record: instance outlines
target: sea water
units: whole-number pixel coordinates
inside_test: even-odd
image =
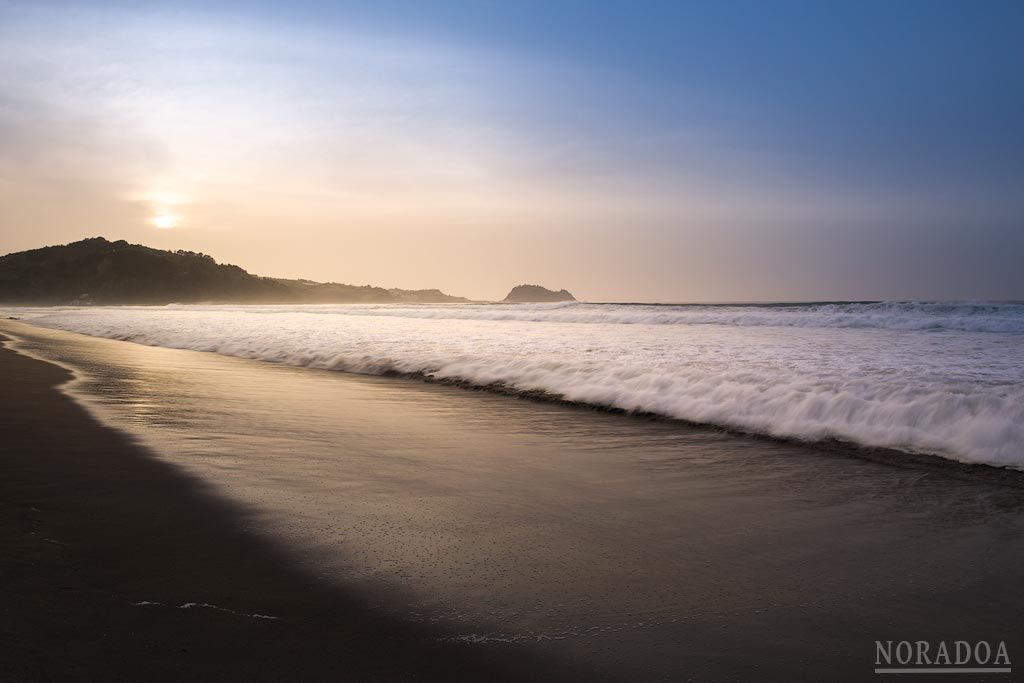
[[[5,312],[37,325],[156,346],[204,351],[297,366],[353,373],[413,375],[721,426],[752,433],[811,441],[833,439],[861,445],[927,453],[967,462],[1024,468],[1024,303],[830,303],[787,305],[683,305],[573,304],[356,305],[282,306],[182,305],[159,307],[118,307],[10,309]]]

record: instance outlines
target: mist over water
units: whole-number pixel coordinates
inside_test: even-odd
[[[311,368],[368,374],[398,373],[548,395],[570,401],[730,427],[754,433],[805,440],[838,439],[864,445],[923,452],[963,461],[1024,468],[1024,305],[1011,303],[878,303],[783,305],[661,306],[570,303],[525,305],[313,306],[197,306],[22,309],[7,311],[36,325],[158,346],[203,351]]]

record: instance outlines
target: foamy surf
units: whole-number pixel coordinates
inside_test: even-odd
[[[975,303],[867,303],[758,306],[542,305],[340,306],[200,306],[21,309],[9,312],[37,325],[157,346],[196,350],[312,368],[368,374],[396,373],[548,395],[563,400],[723,426],[771,436],[809,440],[837,439],[862,445],[928,453],[956,460],[1024,468],[1024,305]]]

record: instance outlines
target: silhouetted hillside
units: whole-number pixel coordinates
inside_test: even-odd
[[[560,290],[556,292],[537,285],[524,284],[515,287],[511,290],[504,300],[504,302],[515,303],[533,303],[575,301],[575,297],[565,289]]]
[[[333,283],[322,284],[306,280],[283,280],[252,275],[238,266],[217,263],[208,255],[185,251],[166,251],[97,237],[69,244],[15,253],[0,257],[0,301],[11,303],[51,304],[161,304],[179,302],[324,303],[460,302],[467,299],[448,296],[437,290],[410,291]]]

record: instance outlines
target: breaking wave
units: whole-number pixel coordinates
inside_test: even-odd
[[[926,304],[872,303],[771,306],[531,305],[381,306],[202,306],[23,309],[15,314],[38,325],[158,346],[196,350],[312,368],[368,374],[396,373],[546,395],[563,400],[725,426],[754,433],[807,440],[838,439],[863,445],[928,453],[962,461],[1024,468],[1024,306],[1017,304]]]

